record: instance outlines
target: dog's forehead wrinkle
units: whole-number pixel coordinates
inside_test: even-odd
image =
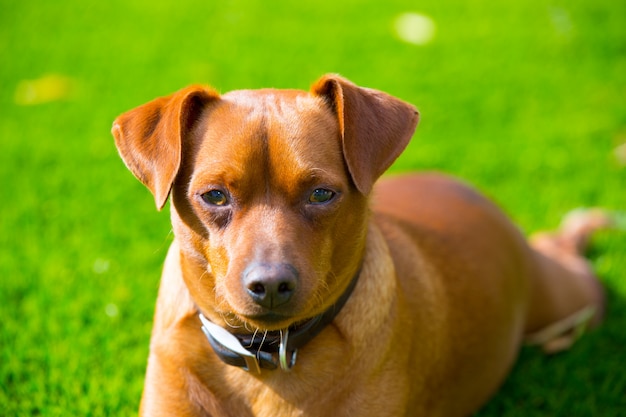
[[[239,90],[227,93],[226,98],[228,105],[226,116],[235,115],[231,122],[240,124],[230,129],[238,136],[237,147],[229,150],[235,152],[237,158],[243,158],[242,154],[247,155],[245,163],[246,168],[243,172],[231,174],[245,179],[256,178],[263,186],[250,191],[268,198],[276,194],[286,194],[301,193],[303,187],[309,186],[315,181],[332,184],[342,181],[340,176],[330,168],[342,165],[343,158],[338,137],[338,128],[334,116],[326,109],[319,106],[319,99],[304,92],[292,90],[267,90]],[[328,142],[333,143],[329,148]]]

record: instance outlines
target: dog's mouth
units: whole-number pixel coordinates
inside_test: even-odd
[[[226,328],[230,329],[235,333],[247,333],[270,332],[277,331],[288,328],[307,319],[298,317],[293,315],[269,311],[270,312],[248,313],[237,313],[230,311],[228,312],[218,312],[219,316],[223,319]]]
[[[249,323],[255,327],[261,330],[273,331],[288,327],[294,323],[294,317],[287,315],[274,312],[269,312],[267,313],[244,316],[245,321]]]

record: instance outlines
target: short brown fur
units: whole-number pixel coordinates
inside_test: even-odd
[[[167,256],[158,297],[147,372],[140,413],[145,416],[462,416],[471,414],[495,392],[510,370],[524,338],[589,306],[597,308],[593,321],[598,323],[603,304],[602,290],[579,250],[562,242],[567,233],[540,236],[530,246],[500,210],[471,188],[450,177],[432,173],[377,180],[404,149],[418,124],[418,113],[412,106],[382,92],[357,86],[339,76],[327,75],[315,83],[310,92],[277,90],[236,91],[221,96],[211,89],[195,85],[132,110],[117,118],[113,130],[119,152],[129,168],[153,193],[157,207],[162,208],[171,192],[171,214],[175,238]],[[358,282],[350,298],[333,322],[298,352],[297,363],[291,371],[263,370],[259,376],[220,362],[202,333],[198,313],[232,332],[279,330],[322,313],[338,299],[358,271]],[[288,301],[271,307],[260,305],[241,282],[257,264],[289,265],[298,278]],[[319,189],[333,193],[329,201],[310,200]],[[217,191],[218,203],[207,202],[207,193]],[[560,333],[540,342],[546,345]],[[567,239],[585,239],[580,234]]]

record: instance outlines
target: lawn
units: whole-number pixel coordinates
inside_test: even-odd
[[[109,132],[112,120],[121,112],[192,83],[210,84],[221,90],[268,87],[305,89],[323,73],[338,72],[359,84],[380,89],[418,105],[423,119],[412,143],[391,171],[443,170],[467,179],[496,200],[526,232],[557,226],[561,218],[573,208],[599,206],[618,212],[626,211],[626,146],[626,89],[626,1],[534,0],[500,2],[483,0],[367,1],[180,1],[112,0],[103,2],[4,0],[0,12],[0,181],[5,201],[0,210],[0,415],[89,416],[134,415],[141,395],[153,311],[161,265],[171,238],[168,213],[155,211],[152,197],[127,171],[118,156]],[[609,304],[605,325],[587,335],[569,352],[547,358],[535,349],[525,348],[509,380],[479,416],[613,416],[626,414],[626,232],[617,230],[598,233],[588,254],[607,288]],[[395,25],[399,16],[409,11],[428,16],[434,24],[434,34],[418,32],[413,42]]]

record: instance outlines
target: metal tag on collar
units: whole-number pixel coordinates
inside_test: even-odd
[[[240,343],[238,339],[226,330],[208,320],[203,314],[198,314],[203,325],[202,329],[208,337],[208,334],[228,349],[241,356],[245,360],[246,366],[246,370],[257,374],[261,373],[260,365],[255,355],[244,348]]]
[[[281,331],[281,338],[279,348],[279,362],[280,366],[283,371],[290,371],[296,362],[297,353],[297,349],[295,349],[291,352],[291,356],[289,362],[287,360],[287,347],[289,334],[289,330],[285,329],[284,331]]]

